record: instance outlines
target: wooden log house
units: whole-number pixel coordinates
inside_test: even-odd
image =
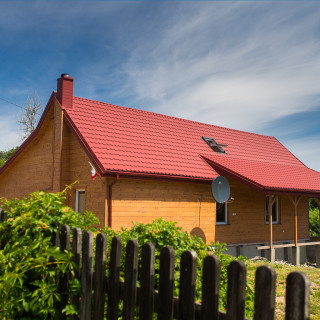
[[[274,137],[250,133],[115,105],[73,96],[74,79],[64,73],[58,80],[57,91],[52,93],[37,128],[26,140],[0,170],[0,196],[9,198],[25,196],[35,191],[57,192],[76,181],[66,203],[80,213],[86,210],[94,212],[100,220],[101,226],[108,226],[117,229],[131,226],[133,221],[146,223],[160,217],[175,221],[191,234],[201,236],[208,244],[212,241],[228,243],[230,253],[254,255],[261,249],[270,249],[285,245],[297,248],[299,243],[309,240],[308,198],[313,197],[320,203],[320,173],[308,168]],[[217,204],[211,195],[211,181],[219,175],[225,176],[231,185],[231,196],[225,204]],[[270,250],[272,259],[274,251]]]

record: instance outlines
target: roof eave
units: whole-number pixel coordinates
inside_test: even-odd
[[[202,156],[208,163],[218,174],[228,176],[256,190],[265,194],[300,195],[311,197],[320,197],[320,191],[318,192],[314,190],[296,189],[275,188],[271,188],[260,184],[228,168],[227,168],[216,162],[203,156]]]

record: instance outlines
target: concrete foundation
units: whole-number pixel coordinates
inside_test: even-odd
[[[309,253],[307,257],[307,250],[310,251],[312,247],[315,251],[315,247],[308,246],[304,246],[298,247],[298,255],[295,248],[296,247],[273,248],[271,254],[270,249],[261,250],[257,250],[256,247],[259,246],[268,245],[268,243],[251,243],[249,244],[237,244],[227,245],[227,249],[225,253],[236,257],[241,255],[249,258],[253,258],[257,256],[263,257],[270,261],[274,259],[276,261],[286,261],[293,264],[297,265],[306,263],[307,261],[311,262],[309,259]],[[280,245],[281,244],[289,244],[294,243],[291,241],[287,241],[283,242],[275,242],[274,244]],[[320,264],[320,254],[319,256],[319,266]],[[302,242],[308,242],[306,240]],[[320,246],[318,246],[320,252]]]

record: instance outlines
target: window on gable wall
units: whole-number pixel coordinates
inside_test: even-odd
[[[279,224],[280,207],[279,204],[280,202],[278,197],[277,197],[275,202],[273,203],[272,208],[272,223],[275,224]],[[269,224],[269,196],[266,196],[265,208],[265,218],[266,224]]]
[[[216,224],[227,224],[227,204],[225,203],[220,203],[216,202]]]
[[[221,153],[226,154],[226,153],[222,147],[228,145],[223,145],[216,142],[213,138],[203,137],[202,137],[205,142],[210,146],[213,151],[217,153]]]
[[[76,212],[79,213],[83,214],[85,209],[85,190],[76,190]]]

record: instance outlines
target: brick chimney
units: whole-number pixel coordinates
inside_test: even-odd
[[[66,108],[72,108],[73,98],[73,83],[74,79],[69,76],[71,75],[67,74],[61,74],[61,76],[57,81],[57,98],[61,105]]]

